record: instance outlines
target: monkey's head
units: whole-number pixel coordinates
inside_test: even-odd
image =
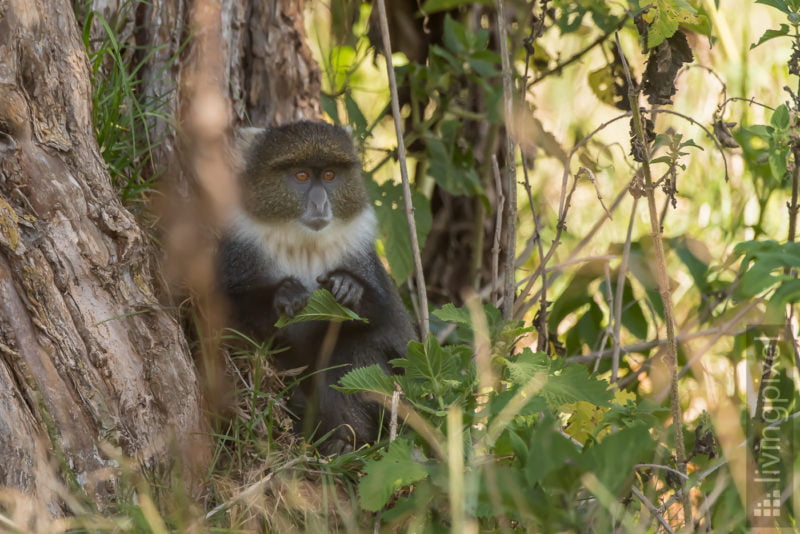
[[[304,121],[268,129],[254,139],[245,153],[246,166],[242,178],[242,201],[245,211],[256,220],[269,223],[295,221],[314,231],[322,230],[334,219],[346,221],[360,214],[369,204],[368,198],[361,174],[361,165],[351,137],[343,128],[324,123]]]

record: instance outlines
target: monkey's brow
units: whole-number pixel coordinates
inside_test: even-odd
[[[270,167],[277,169],[284,170],[300,167],[312,167],[316,168],[333,167],[348,167],[358,164],[359,160],[343,157],[322,157],[317,159],[310,163],[308,158],[279,157],[270,162]]]

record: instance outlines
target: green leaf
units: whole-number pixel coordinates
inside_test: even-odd
[[[548,415],[539,423],[530,438],[529,450],[525,467],[525,476],[528,483],[532,485],[541,481],[550,473],[561,468],[567,464],[577,464],[580,454],[575,444],[558,431],[552,416]]]
[[[789,125],[789,112],[787,107],[784,103],[776,108],[772,115],[769,123],[779,129],[786,129]]]
[[[770,300],[770,305],[775,306],[783,306],[789,303],[797,302],[800,298],[800,280],[793,279],[791,280],[787,280],[781,283],[781,284],[775,292]]]
[[[699,258],[698,254],[706,258],[710,258],[711,256],[706,245],[702,242],[686,236],[669,239],[670,244],[677,254],[679,258],[688,269],[693,280],[698,289],[703,293],[710,291],[710,287],[708,281],[708,263]]]
[[[347,112],[348,120],[348,124],[352,126],[355,134],[358,138],[363,140],[367,134],[368,124],[367,120],[349,91],[345,93],[344,101]]]
[[[634,298],[633,290],[631,286],[630,281],[626,278],[623,290],[623,295],[622,324],[627,330],[640,339],[646,339],[648,331],[648,323],[641,305],[638,300]]]
[[[610,65],[606,65],[596,70],[590,72],[587,77],[590,88],[597,98],[602,102],[611,106],[615,105],[617,98],[612,70]]]
[[[357,321],[368,322],[367,318],[361,318],[354,312],[338,303],[331,293],[324,289],[317,289],[311,295],[305,307],[297,314],[293,317],[282,315],[275,324],[278,329],[293,324],[311,321],[320,321],[339,322],[357,320]]]
[[[454,195],[472,195],[483,192],[478,175],[475,169],[476,165],[471,149],[463,145],[458,141],[464,138],[463,125],[460,121],[446,120],[441,123],[438,135],[432,134],[426,137],[426,143],[429,165],[428,171],[438,185]]]
[[[342,377],[339,382],[340,385],[333,385],[332,387],[337,390],[344,393],[371,392],[386,395],[392,395],[394,388],[394,384],[392,378],[386,375],[385,371],[377,364],[374,364],[369,366],[353,369]]]
[[[774,178],[781,182],[788,171],[787,164],[787,157],[789,153],[789,147],[784,146],[771,149],[769,153],[768,160],[771,173]]]
[[[644,20],[652,24],[648,30],[648,40],[647,45],[648,49],[652,49],[656,47],[666,39],[675,34],[681,24],[699,24],[698,11],[687,0],[656,0],[655,5],[645,12],[643,16]]]
[[[756,0],[756,3],[770,6],[783,12],[787,14],[792,13],[786,0]]]
[[[507,368],[509,372],[509,376],[513,384],[517,386],[522,386],[526,384],[535,377],[541,379],[543,385],[546,380],[551,366],[549,357],[545,354],[541,352],[534,352],[529,348],[526,347],[515,359],[507,363]]]
[[[408,357],[392,360],[392,364],[405,370],[405,376],[409,378],[422,378],[434,382],[440,381],[455,372],[455,366],[456,360],[449,351],[443,349],[433,335],[429,334],[424,344],[415,341],[409,342],[407,356]]]
[[[591,376],[588,371],[583,365],[572,364],[565,367],[560,374],[550,376],[538,394],[544,397],[550,407],[556,408],[569,403],[579,401],[586,401],[598,406],[608,406],[614,394],[608,390],[609,383]]]
[[[398,439],[389,445],[389,449],[383,457],[377,460],[369,460],[365,463],[364,470],[365,475],[359,482],[358,486],[359,500],[362,508],[368,511],[377,512],[385,506],[391,496],[396,490],[424,479],[428,476],[428,470],[419,462],[427,459],[418,451],[413,451],[414,455],[420,455],[420,461],[415,460],[412,456],[412,447],[409,441],[402,439]]]
[[[778,30],[771,29],[767,29],[758,41],[758,42],[750,45],[750,49],[755,48],[768,41],[779,37],[788,36],[790,29],[789,25],[785,24],[781,24]]]
[[[598,443],[592,445],[584,450],[580,460],[583,467],[588,471],[593,472],[604,486],[615,496],[619,495],[625,487],[626,480],[632,476],[634,467],[637,463],[644,463],[652,457],[656,444],[647,429],[643,424],[619,430],[608,435]]]
[[[376,204],[375,209],[378,220],[380,232],[384,242],[384,251],[390,267],[392,278],[398,283],[404,282],[413,272],[414,264],[401,184],[390,181],[380,185],[371,185]],[[429,201],[424,195],[412,189],[412,201],[419,245],[423,247],[432,223],[432,219]]]
[[[458,308],[451,303],[447,303],[439,309],[432,312],[432,314],[441,320],[446,322],[450,322],[467,326],[471,326],[471,318],[468,310],[466,307]]]
[[[734,248],[734,254],[745,256],[742,261],[745,271],[740,280],[734,295],[739,300],[750,298],[760,293],[779,281],[781,277],[771,274],[778,269],[797,267],[800,263],[800,243],[793,242],[780,244],[771,240],[763,241],[750,241],[738,243]]]

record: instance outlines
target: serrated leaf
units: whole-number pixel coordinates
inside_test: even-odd
[[[471,320],[469,310],[465,307],[458,308],[451,303],[448,303],[440,308],[432,312],[432,314],[441,320],[447,322],[451,322],[468,326],[471,326]]]
[[[350,371],[341,378],[338,385],[331,386],[337,390],[344,393],[348,393],[371,392],[386,395],[392,395],[394,388],[392,377],[386,375],[385,371],[378,364],[374,364],[369,366],[357,368]]]
[[[435,383],[454,373],[456,359],[447,351],[441,347],[433,334],[429,334],[424,344],[413,341],[409,343],[406,358],[391,360],[392,364],[405,370],[405,376],[409,378],[423,378]]]
[[[757,42],[750,45],[750,49],[753,49],[768,41],[779,37],[788,36],[790,31],[789,25],[785,24],[781,24],[778,30],[771,29],[767,29],[761,37]]]
[[[551,367],[550,360],[547,355],[541,352],[532,352],[530,348],[526,348],[513,360],[509,361],[506,365],[509,372],[509,377],[514,385],[519,386],[523,386],[536,377],[542,380],[542,385],[546,380]]]
[[[549,406],[556,408],[569,403],[579,401],[586,401],[598,406],[608,406],[613,396],[612,392],[608,390],[608,383],[595,377],[590,376],[588,371],[584,366],[573,364],[565,367],[560,374],[550,376],[539,393],[545,398]]]
[[[283,314],[274,325],[279,328],[298,323],[313,321],[342,322],[355,320],[367,323],[368,320],[359,316],[354,312],[338,303],[331,293],[324,289],[317,289],[311,295],[306,306],[298,313],[291,318]]]
[[[361,478],[358,485],[359,501],[364,510],[376,512],[383,508],[396,490],[424,479],[428,476],[427,468],[412,457],[412,446],[406,439],[398,439],[389,445],[389,449],[383,457],[377,460],[369,460],[365,463],[364,470],[365,476]],[[427,460],[419,453],[422,462]]]

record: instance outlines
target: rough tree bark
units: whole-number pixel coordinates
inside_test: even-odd
[[[185,338],[173,316],[162,308],[154,295],[158,265],[137,222],[117,200],[93,135],[88,65],[69,0],[0,0],[0,485],[20,489],[56,511],[61,503],[51,491],[55,480],[78,485],[99,505],[112,498],[118,473],[102,444],[111,443],[149,467],[170,462],[174,436],[179,434],[181,447],[196,456],[182,458],[203,465],[209,445],[196,374]],[[227,77],[215,81],[227,89],[231,126],[244,122],[270,124],[318,115],[319,75],[303,42],[302,0],[237,0],[224,3],[220,21]],[[158,71],[186,39],[190,12],[202,0],[155,0],[135,4],[130,36],[131,44],[168,45],[151,59],[142,76]],[[145,79],[146,90],[158,95],[171,91],[170,111],[180,118],[185,91],[180,89],[181,61],[171,67],[169,80]],[[155,158],[164,166],[178,143],[166,124],[161,125],[168,138]],[[119,6],[113,1],[95,1],[93,6],[109,14]]]

